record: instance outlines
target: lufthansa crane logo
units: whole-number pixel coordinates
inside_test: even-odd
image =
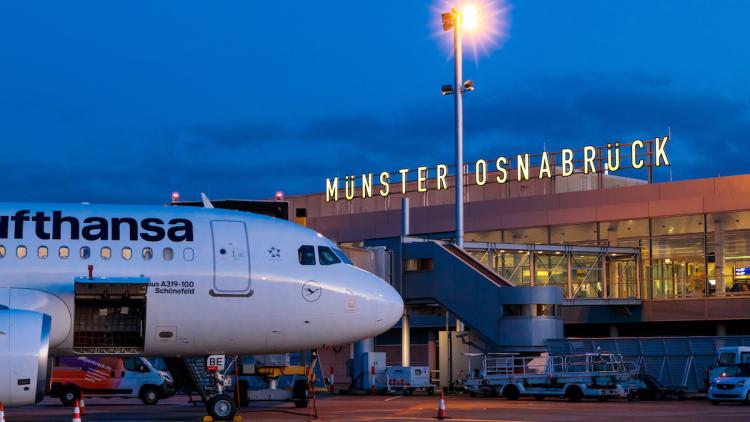
[[[321,285],[316,281],[311,280],[304,283],[302,287],[302,295],[303,299],[309,302],[315,302],[320,298],[322,291]]]

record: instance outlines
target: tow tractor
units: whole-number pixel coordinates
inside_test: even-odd
[[[564,397],[571,401],[579,401],[585,398],[595,398],[601,401],[614,397],[627,397],[629,390],[633,387],[638,368],[634,365],[624,362],[621,355],[609,353],[592,353],[580,355],[557,356],[520,357],[515,354],[491,353],[475,355],[482,358],[481,370],[469,370],[469,376],[466,382],[466,387],[472,396],[502,396],[510,400],[516,400],[522,396],[531,396],[538,400],[542,400],[547,397]]]

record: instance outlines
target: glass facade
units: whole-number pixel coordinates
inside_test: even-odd
[[[466,234],[477,241],[491,237],[493,242],[501,239],[504,245],[518,243],[518,249],[494,249],[470,251],[476,258],[495,269],[500,275],[517,285],[556,285],[562,287],[570,299],[683,299],[721,296],[750,295],[750,210],[732,213],[687,215],[661,218],[598,222],[575,225],[552,226],[493,231],[490,236],[479,233]],[[578,253],[576,248],[568,248],[561,252],[538,250],[540,245],[558,245],[602,248],[598,251]],[[601,247],[618,248],[629,248],[634,253],[608,253]]]

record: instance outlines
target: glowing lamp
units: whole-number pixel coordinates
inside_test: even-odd
[[[475,31],[479,29],[480,23],[476,5],[468,5],[462,9],[462,22],[466,31]]]
[[[174,203],[179,201],[180,199],[180,193],[175,191],[176,192],[172,192],[171,197],[172,202]]]
[[[279,201],[283,201],[284,199],[284,193],[281,191],[277,191],[275,194],[275,200]]]

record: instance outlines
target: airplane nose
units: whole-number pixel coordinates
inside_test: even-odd
[[[391,328],[400,320],[403,315],[404,307],[404,303],[402,298],[398,292],[389,284],[380,278],[377,278],[378,285],[378,294],[379,300],[378,304],[376,326],[384,331]]]

